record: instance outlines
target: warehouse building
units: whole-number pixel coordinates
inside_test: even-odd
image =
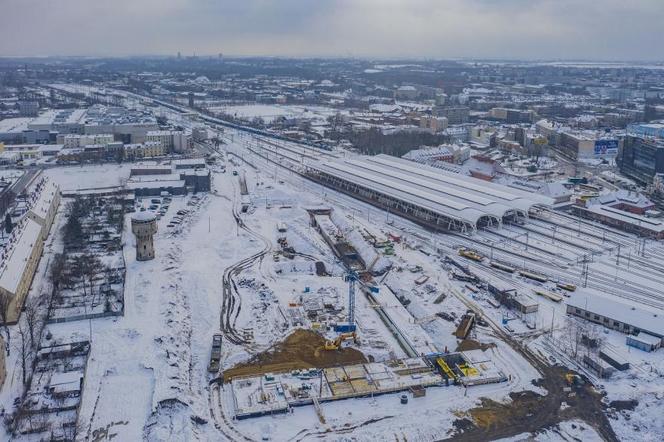
[[[527,219],[531,212],[554,205],[553,199],[497,184],[482,181],[387,155],[379,155],[346,160],[335,160],[309,165],[306,173],[313,180],[424,225],[444,231],[475,231],[478,227],[491,226],[500,227],[505,220]]]
[[[636,337],[643,333],[655,337],[661,341],[664,337],[664,311],[642,307],[613,300],[609,298],[598,296],[576,295],[567,300],[567,313],[604,326]]]
[[[173,195],[184,195],[190,192],[205,192],[210,191],[212,178],[211,172],[206,166],[203,159],[188,159],[180,161],[175,161],[170,164],[156,165],[137,165],[131,169],[130,176],[127,187],[138,196],[159,196],[163,191]]]

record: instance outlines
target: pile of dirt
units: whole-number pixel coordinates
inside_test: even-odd
[[[233,377],[246,376],[255,376],[270,373],[286,372],[298,369],[319,368],[324,368],[342,365],[348,365],[367,362],[366,357],[359,350],[352,348],[344,348],[333,351],[327,351],[323,349],[325,339],[318,333],[308,330],[298,329],[290,335],[282,342],[276,344],[269,349],[252,357],[249,361],[237,365],[223,372],[224,381],[228,383]]]
[[[475,350],[480,349],[483,351],[485,351],[490,348],[496,347],[496,343],[491,343],[487,344],[485,343],[481,343],[475,340],[470,339],[466,339],[461,341],[457,347],[455,351],[458,352]]]
[[[513,392],[509,394],[511,401],[504,403],[485,398],[481,398],[481,406],[468,411],[476,426],[484,430],[490,430],[503,423],[509,420],[521,424],[529,419],[531,410],[535,407],[541,407],[543,396],[531,391],[524,391],[519,393]]]
[[[535,433],[546,428],[552,428],[561,422],[573,419],[584,421],[598,432],[605,441],[619,441],[604,413],[605,407],[601,401],[602,395],[595,390],[591,383],[571,387],[572,391],[568,390],[569,385],[566,378],[570,371],[561,366],[547,366],[542,363],[535,364],[544,376],[532,383],[543,388],[549,392],[544,396],[532,391],[513,392],[509,394],[510,400],[503,403],[486,398],[481,398],[481,405],[469,410],[464,418],[460,418],[455,426],[456,433],[452,435],[452,440],[493,440],[510,437],[524,433]],[[473,426],[467,425],[469,420]]]

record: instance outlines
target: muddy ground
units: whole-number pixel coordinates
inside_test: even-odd
[[[454,426],[456,433],[449,440],[462,441],[483,441],[509,437],[524,433],[538,433],[545,429],[551,428],[566,420],[579,419],[591,426],[607,441],[618,441],[605,413],[605,406],[601,401],[602,397],[588,381],[584,385],[574,386],[568,385],[565,375],[570,370],[559,366],[550,366],[538,361],[535,365],[544,376],[534,384],[547,390],[548,394],[544,396],[531,391],[511,393],[509,402],[503,403],[484,398],[480,406],[468,411],[467,415],[457,420]]]
[[[342,365],[348,365],[368,362],[363,353],[353,348],[342,348],[338,350],[328,351],[323,349],[325,339],[318,333],[308,330],[298,329],[281,342],[267,350],[252,357],[249,361],[237,365],[223,372],[224,381],[228,381],[235,377],[242,376],[251,376],[272,373],[285,372],[297,369],[324,368]]]

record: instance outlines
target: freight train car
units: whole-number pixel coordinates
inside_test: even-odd
[[[484,257],[478,253],[472,250],[464,248],[460,248],[458,252],[460,256],[461,256],[474,261],[479,262],[483,261]]]
[[[533,290],[537,295],[541,296],[550,300],[558,303],[562,301],[563,297],[559,295],[545,290]]]
[[[576,290],[576,286],[574,284],[558,282],[556,285],[558,288],[566,290],[572,292]]]
[[[548,281],[548,277],[544,275],[539,274],[529,271],[523,270],[519,270],[518,274],[526,278],[534,280],[540,282],[546,282]]]
[[[516,269],[515,268],[505,264],[495,261],[490,261],[490,266],[509,273],[514,273]]]

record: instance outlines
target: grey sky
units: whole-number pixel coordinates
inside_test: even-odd
[[[113,55],[194,53],[203,54],[308,56],[445,57],[633,60],[664,60],[664,0],[0,0],[0,14],[3,28],[0,40],[0,55]]]

